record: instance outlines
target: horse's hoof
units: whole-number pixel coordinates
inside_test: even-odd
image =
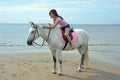
[[[61,76],[62,76],[62,73],[58,72],[58,75]]]
[[[82,70],[78,70],[78,72],[82,72]]]
[[[82,71],[79,67],[77,71],[80,72]]]
[[[52,72],[53,74],[57,74],[56,71],[53,70]]]
[[[58,74],[56,72],[52,72],[54,74]]]

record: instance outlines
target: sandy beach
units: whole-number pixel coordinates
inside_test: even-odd
[[[63,75],[61,76],[56,75],[58,74],[52,74],[53,64],[52,60],[52,56],[51,54],[43,53],[30,53],[28,54],[8,54],[10,55],[5,54],[1,54],[0,57],[0,80],[119,80],[120,78],[120,66],[114,65],[100,61],[94,58],[90,57],[90,63],[89,61],[90,69],[88,70],[84,70],[81,72],[77,72],[77,68],[79,63],[79,54],[63,54]],[[58,62],[57,65],[58,66],[59,66]]]

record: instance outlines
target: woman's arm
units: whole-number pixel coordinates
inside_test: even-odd
[[[55,22],[53,25],[49,26],[43,26],[44,29],[53,29],[57,26],[58,22]]]

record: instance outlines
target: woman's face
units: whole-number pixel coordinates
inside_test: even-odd
[[[51,18],[54,19],[57,17],[51,12],[50,15]]]

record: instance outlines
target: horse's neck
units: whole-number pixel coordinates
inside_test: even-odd
[[[49,36],[49,39],[53,39],[57,36],[59,36],[57,34],[59,30],[59,27],[57,27],[53,29],[43,29],[41,28],[40,30],[42,34],[44,39],[45,39],[46,41]],[[50,31],[50,32],[49,33],[49,31]]]

